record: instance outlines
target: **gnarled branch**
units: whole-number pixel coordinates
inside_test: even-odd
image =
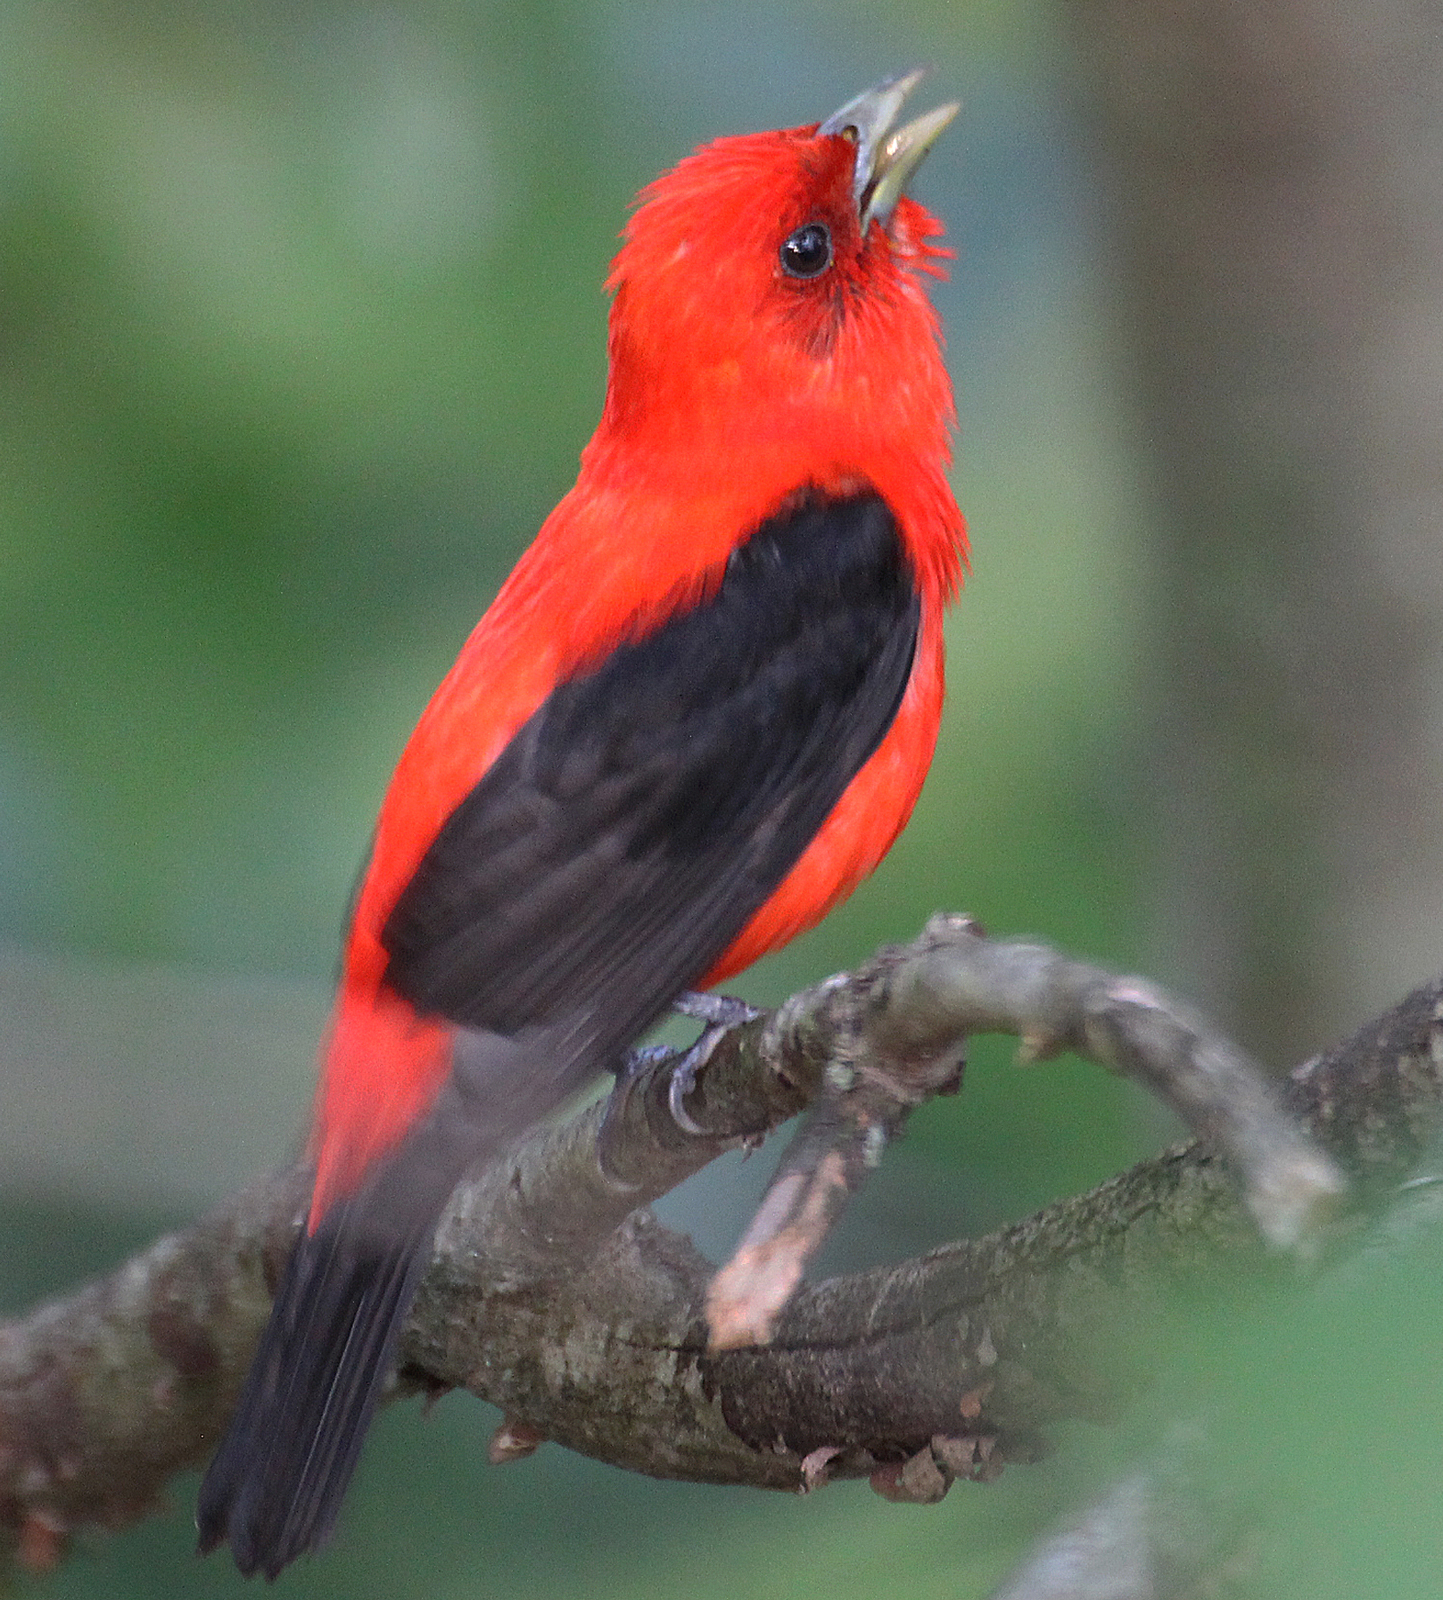
[[[1275,1241],[1307,1240],[1338,1199],[1336,1171],[1260,1088],[1251,1067],[1149,989],[1032,947],[986,942],[963,919],[936,918],[919,941],[795,997],[774,1013],[727,1031],[685,1090],[685,1127],[673,1114],[675,1061],[653,1060],[614,1115],[604,1167],[596,1158],[599,1105],[535,1133],[458,1193],[403,1340],[403,1387],[466,1386],[505,1412],[492,1456],[508,1460],[547,1438],[647,1474],[795,1489],[861,1473],[892,1498],[936,1499],[954,1476],[984,1477],[1039,1452],[1051,1425],[1068,1416],[1107,1417],[1147,1374],[1147,1357],[1118,1331],[1141,1326],[1170,1285],[1197,1283],[1219,1264],[1267,1261],[1247,1208]],[[639,1208],[740,1139],[753,1138],[809,1104],[847,1140],[862,1123],[839,1103],[865,1086],[871,1116],[886,1097],[903,1106],[955,1084],[963,1036],[992,1027],[1018,1031],[1035,1053],[1072,1046],[1153,1083],[1212,1135],[980,1240],[953,1244],[901,1265],[803,1287],[780,1310],[763,1309],[768,1345],[712,1350],[706,1310],[712,1268],[688,1242]],[[291,1171],[253,1185],[191,1228],[163,1239],[106,1279],[0,1330],[0,1525],[24,1561],[57,1559],[70,1528],[123,1523],[147,1511],[168,1476],[208,1454],[232,1403],[304,1202],[306,1175]],[[1420,992],[1333,1054],[1300,1067],[1285,1088],[1288,1105],[1364,1190],[1407,1171],[1436,1120],[1443,1063],[1443,987]],[[816,1174],[830,1149],[825,1131],[796,1170]]]

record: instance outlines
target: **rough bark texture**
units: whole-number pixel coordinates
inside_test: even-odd
[[[533,1137],[459,1193],[403,1343],[407,1387],[466,1386],[507,1413],[496,1450],[506,1460],[545,1437],[648,1474],[796,1489],[863,1472],[890,1498],[937,1499],[953,1476],[985,1477],[1042,1449],[1049,1426],[1066,1417],[1107,1418],[1147,1375],[1149,1354],[1118,1330],[1153,1327],[1171,1291],[1203,1285],[1220,1264],[1264,1271],[1270,1258],[1219,1155],[1200,1144],[1172,1150],[1092,1191],[979,1241],[957,1243],[895,1267],[803,1287],[779,1317],[769,1346],[711,1353],[703,1311],[711,1268],[688,1243],[636,1209],[740,1137],[777,1124],[818,1091],[839,1036],[854,1050],[859,1034],[957,1051],[943,1018],[1015,1027],[1039,1044],[1078,1036],[1081,997],[1096,1010],[1103,975],[1029,946],[989,946],[957,919],[936,919],[923,939],[732,1031],[708,1059],[687,1099],[688,1117],[713,1132],[683,1133],[670,1113],[670,1062],[655,1062],[639,1079],[614,1125],[609,1171],[596,1162],[597,1106]],[[304,1174],[288,1173],[251,1187],[196,1226],[164,1239],[105,1280],[5,1328],[0,1336],[0,1518],[13,1547],[33,1566],[59,1557],[67,1531],[84,1523],[118,1524],[145,1512],[170,1474],[206,1455],[233,1399],[304,1199]],[[1364,1191],[1397,1182],[1435,1126],[1443,1071],[1443,985],[1434,985],[1292,1077],[1287,1095]],[[1328,1168],[1315,1166],[1315,1205],[1305,1238],[1337,1196]],[[1317,1161],[1284,1118],[1277,1147],[1282,1163]],[[1137,980],[1109,980],[1115,1018],[1139,1007]],[[1170,1012],[1147,991],[1143,1027]],[[1226,1048],[1192,1033],[1195,1056]],[[1074,1020],[1058,999],[1072,984]]]

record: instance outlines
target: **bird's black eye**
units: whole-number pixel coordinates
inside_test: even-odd
[[[780,249],[780,262],[783,269],[790,276],[805,279],[817,277],[830,265],[833,257],[831,236],[827,226],[818,222],[810,222],[798,228],[787,237]]]

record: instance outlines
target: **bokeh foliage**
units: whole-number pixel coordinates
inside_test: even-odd
[[[959,253],[941,302],[959,401],[958,492],[973,529],[974,571],[952,626],[951,701],[935,773],[912,827],[878,876],[825,925],[739,986],[770,999],[914,930],[941,905],[1145,971],[1138,912],[1138,695],[1148,568],[1091,281],[1087,189],[1059,112],[1045,33],[1033,8],[1002,3],[735,7],[683,4],[93,4],[6,0],[0,12],[0,940],[54,963],[54,991],[85,1004],[96,962],[165,972],[165,1002],[84,1080],[63,1115],[84,1131],[147,1073],[146,1106],[164,1061],[196,1102],[224,1093],[229,1125],[167,1129],[171,1142],[242,1141],[281,1159],[309,1094],[309,1037],[370,822],[405,732],[510,562],[569,480],[603,392],[605,266],[630,195],[660,167],[709,135],[814,118],[874,78],[924,58],[965,111],[919,183]],[[336,1550],[286,1579],[294,1594],[699,1593],[981,1592],[1063,1491],[1058,1468],[1015,1473],[922,1516],[845,1487],[802,1503],[633,1480],[551,1450],[503,1473],[484,1468],[485,1408],[453,1397],[426,1423],[408,1406],[382,1419]],[[919,1118],[890,1188],[855,1220],[900,1250],[993,1221],[1100,1178],[1159,1142],[1160,1124],[1132,1093],[1073,1063],[1013,1073],[1005,1050],[979,1045],[964,1096]],[[6,1209],[2,1291],[10,1304],[112,1261],[205,1187],[170,1181],[161,1143],[150,1202],[117,1209],[104,1155],[78,1171],[37,1146]],[[236,1585],[224,1562],[194,1563],[184,1500],[168,1516],[85,1553],[47,1587],[57,1594],[209,1595]],[[203,1010],[219,985],[283,979],[303,989],[286,1049],[260,1059],[253,1096],[222,1041],[176,1026],[188,982]]]

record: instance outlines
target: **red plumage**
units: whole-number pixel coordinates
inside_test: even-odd
[[[312,1220],[417,1118],[447,1074],[445,1027],[425,1024],[385,989],[381,930],[397,896],[445,818],[557,682],[713,587],[731,550],[804,484],[835,493],[873,486],[896,514],[922,596],[923,632],[906,698],[891,731],[790,874],[701,983],[718,983],[817,922],[875,868],[909,817],[931,759],[944,695],[941,611],[958,586],[965,545],[962,519],[946,480],[953,407],[933,310],[916,273],[937,270],[939,223],[907,196],[864,246],[851,200],[853,150],[839,137],[820,150],[811,127],[717,141],[644,190],[611,275],[610,374],[603,420],[582,455],[579,481],[553,512],[461,652],[407,744],[383,807],[349,937],[313,1144],[320,1171]],[[833,333],[823,362],[811,352],[830,330],[831,306],[799,307],[775,271],[777,217],[827,214],[863,314]]]
[[[518,743],[564,687],[598,673],[723,594],[736,556],[760,529],[785,526],[796,507],[874,505],[894,538],[915,623],[909,667],[865,756],[733,935],[674,987],[716,984],[817,921],[875,867],[909,817],[932,755],[943,698],[942,610],[957,588],[966,551],[962,521],[946,479],[953,411],[936,321],[921,275],[938,271],[940,225],[899,187],[948,116],[943,112],[881,142],[910,79],[853,102],[855,120],[716,141],[644,190],[613,268],[606,407],[571,492],[559,503],[468,640],[407,744],[386,797],[351,924],[311,1144],[317,1172],[309,1231],[334,1230],[326,1261],[293,1273],[281,1299],[314,1295],[336,1256],[360,1283],[348,1242],[423,1128],[435,1129],[439,1094],[453,1084],[458,1015],[428,1007],[433,989],[398,965],[397,907],[428,870],[427,904],[479,923],[491,914],[484,901],[451,907],[439,839],[472,800],[504,789]],[[274,1374],[256,1379],[202,1497],[202,1545],[230,1537],[243,1568],[273,1570],[325,1534],[355,1454],[330,1473],[319,1510],[291,1516],[276,1508],[303,1470],[264,1456],[265,1417],[287,1404]],[[831,255],[820,273],[794,274],[779,253],[807,226],[824,230]],[[396,1248],[421,1249],[430,1237],[424,1215]],[[804,595],[788,611],[786,627],[810,626]],[[397,1320],[412,1290],[396,1287],[384,1314]],[[346,1426],[363,1429],[371,1399]],[[925,124],[919,151],[903,137]],[[730,711],[707,712],[709,734]],[[301,1441],[334,1425],[320,1418]],[[624,730],[626,706],[610,708]]]

